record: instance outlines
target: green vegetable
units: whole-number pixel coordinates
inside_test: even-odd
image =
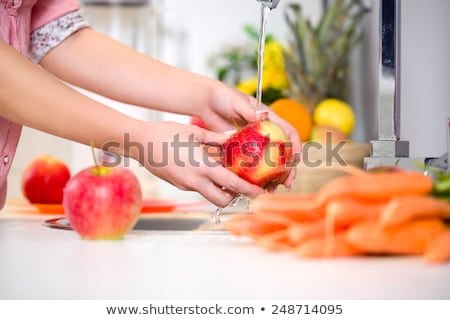
[[[432,194],[437,197],[443,199],[444,199],[450,202],[450,173],[437,170],[433,172],[436,177],[433,188]]]

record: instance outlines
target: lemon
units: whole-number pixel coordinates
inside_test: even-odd
[[[341,100],[333,98],[329,98],[320,102],[316,107],[313,113],[313,120],[315,124],[320,125],[326,125],[334,127],[338,129],[347,136],[350,135],[353,130],[355,123],[355,115],[353,110],[351,106],[345,102]]]

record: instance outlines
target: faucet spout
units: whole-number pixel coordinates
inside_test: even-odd
[[[261,3],[261,4],[266,6],[270,8],[271,9],[275,9],[278,5],[280,1],[281,0],[256,0],[256,1]]]

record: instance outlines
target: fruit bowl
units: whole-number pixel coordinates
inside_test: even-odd
[[[370,143],[362,143],[348,142],[343,145],[341,149],[336,153],[339,157],[330,157],[330,152],[327,152],[327,147],[323,145],[321,149],[317,148],[308,148],[307,143],[303,146],[303,158],[297,167],[297,176],[293,187],[290,193],[298,193],[305,194],[317,192],[321,187],[331,180],[344,174],[341,168],[347,165],[363,168],[364,158],[370,155]],[[283,187],[278,189],[280,193],[285,192]]]

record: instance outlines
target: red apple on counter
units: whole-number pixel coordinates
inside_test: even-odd
[[[315,142],[323,144],[336,144],[343,141],[349,141],[349,138],[345,135],[338,129],[334,127],[326,125],[315,125],[312,129],[309,142]]]
[[[284,182],[291,168],[289,164],[292,164],[293,157],[291,145],[288,137],[282,128],[269,120],[251,123],[242,128],[234,134],[223,144],[222,149],[223,165],[242,178],[249,182],[265,188],[269,188],[275,186]]]
[[[92,166],[81,171],[71,178],[64,189],[64,198],[63,202],[65,213],[72,227],[83,239],[96,240],[108,240],[121,239],[129,230],[133,228],[140,213],[142,202],[142,195],[139,181],[132,171],[126,168],[120,167],[112,167]]]
[[[70,178],[70,171],[68,167],[64,162],[53,156],[47,155],[42,155],[31,161],[26,167],[22,175],[21,188],[22,186],[22,192],[25,198],[32,203],[45,204],[61,204],[63,200],[63,189]]]

